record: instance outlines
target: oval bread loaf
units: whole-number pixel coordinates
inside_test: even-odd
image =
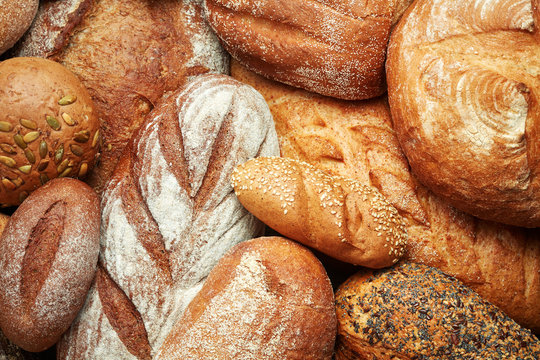
[[[103,197],[100,263],[98,274],[85,306],[59,346],[59,359],[101,359],[105,358],[134,359],[151,359],[189,302],[202,286],[202,281],[224,253],[238,242],[250,239],[262,233],[263,225],[238,202],[230,184],[230,176],[235,166],[255,156],[270,156],[279,153],[276,134],[268,107],[263,98],[252,88],[224,75],[203,75],[165,99],[149,116],[148,122],[140,129],[119,163]]]
[[[261,157],[249,161],[237,167],[232,177],[232,183],[239,200],[248,210],[279,233],[316,249],[339,260],[373,268],[379,268],[392,265],[403,255],[407,237],[405,226],[397,211],[375,188],[363,185],[353,180],[328,174],[304,162],[287,158],[273,157]]]
[[[189,305],[184,314],[174,326],[155,358],[156,360],[193,359],[223,360],[234,359],[286,360],[295,359],[330,360],[333,352],[336,328],[333,289],[322,265],[310,251],[295,242],[277,237],[265,237],[240,243],[223,256],[207,278],[201,290]]]
[[[481,298],[460,282],[436,269],[424,265],[401,263],[394,267],[374,272],[368,271],[358,273],[342,284],[336,293],[336,307],[338,322],[338,335],[336,349],[336,360],[385,359],[469,359],[528,359],[532,360],[540,358],[540,341],[528,330],[522,328],[499,309]]]
[[[39,0],[2,0],[0,3],[0,55],[10,48],[11,48],[30,26],[38,10]]]
[[[66,178],[54,179],[30,195],[14,212],[0,239],[0,327],[8,339],[25,350],[36,352],[44,350],[55,344],[68,328],[82,306],[95,273],[99,249],[100,210],[97,194],[87,185],[79,180]]]

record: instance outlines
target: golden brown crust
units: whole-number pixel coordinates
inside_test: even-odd
[[[310,251],[296,243],[279,237],[267,237],[242,242],[227,253],[214,268],[206,280],[201,290],[188,307],[182,318],[178,321],[157,354],[156,359],[269,359],[330,359],[333,351],[336,327],[333,293],[330,282],[322,265]]]
[[[26,196],[50,179],[66,176],[84,178],[91,172],[99,149],[99,124],[93,102],[85,88],[76,76],[60,64],[46,59],[24,57],[7,59],[0,64],[0,162],[0,203],[4,206],[19,205]]]
[[[3,0],[0,7],[0,55],[10,48],[11,48],[30,26],[38,10],[39,0]]]
[[[326,95],[344,99],[364,99],[380,95],[385,92],[384,65],[387,44],[391,26],[397,15],[411,1],[362,1],[358,2],[330,1],[270,0],[258,1],[205,0],[209,21],[231,55],[250,69],[269,78]]]
[[[99,201],[96,193],[87,184],[75,179],[63,178],[50,181],[29,196],[15,211],[1,237],[0,248],[0,326],[8,339],[25,350],[36,352],[45,350],[57,342],[64,331],[68,328],[82,306],[95,273],[99,249],[99,234],[100,220]]]
[[[249,161],[237,167],[232,175],[232,184],[239,200],[251,213],[281,234],[342,261],[373,268],[379,268],[392,265],[403,255],[407,237],[404,223],[397,211],[375,188],[364,185],[356,181],[338,176],[332,176],[304,162],[282,157],[260,157]]]
[[[533,12],[530,0],[502,0],[479,3],[471,0],[455,2],[421,0],[411,7],[393,32],[388,51],[387,72],[389,100],[397,135],[413,171],[421,182],[454,206],[477,217],[518,226],[540,227],[540,157],[537,130],[540,119],[539,95],[540,91],[540,43],[536,34]]]
[[[483,299],[460,282],[436,269],[423,265],[408,263],[401,263],[395,267],[375,272],[366,271],[358,273],[342,284],[336,293],[336,307],[338,322],[338,335],[336,347],[336,360],[355,360],[375,358],[383,360],[396,358],[407,360],[428,358],[453,360],[464,359],[535,359],[540,356],[540,341],[528,330],[522,328],[499,309]]]
[[[407,224],[408,241],[406,257],[412,261],[436,267],[464,282],[489,301],[502,309],[519,323],[540,332],[540,314],[537,310],[540,306],[540,234],[537,229],[529,231],[477,219],[450,206],[419,183],[411,173],[393,130],[388,106],[384,98],[358,102],[344,102],[316,95],[282,85],[265,79],[246,70],[233,61],[231,70],[234,77],[250,84],[260,91],[268,102],[276,124],[282,156],[303,160],[334,174],[353,178],[376,187],[398,210]]]

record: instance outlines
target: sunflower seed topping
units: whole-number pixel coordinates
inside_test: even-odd
[[[1,145],[0,143],[0,149],[5,152],[9,154],[16,154],[16,151],[14,147],[6,143],[2,143]]]
[[[36,122],[35,122],[31,120],[24,119],[20,119],[19,121],[22,126],[28,129],[35,130],[37,130],[37,126]]]
[[[65,177],[69,175],[71,172],[73,168],[71,167],[67,167],[63,172],[58,175],[59,178]]]
[[[34,132],[30,132],[24,135],[23,138],[24,142],[28,144],[36,140],[40,135],[41,134],[37,131],[32,131]]]
[[[88,130],[84,130],[75,134],[74,139],[76,141],[80,143],[85,143],[89,140],[90,136],[90,132]]]
[[[60,175],[60,173],[64,172],[64,171],[68,166],[69,161],[68,159],[64,159],[57,168],[57,171]]]
[[[18,168],[18,169],[25,174],[29,174],[31,170],[32,166],[33,165],[25,165]]]
[[[16,189],[17,187],[12,181],[6,178],[4,178],[1,180],[4,187],[5,187],[7,191],[12,191]]]
[[[0,163],[1,163],[11,168],[13,168],[17,165],[16,164],[15,160],[9,157],[4,156],[0,156]]]
[[[13,128],[12,124],[8,122],[2,121],[0,121],[0,131],[4,132],[8,132],[12,130]]]
[[[74,126],[76,123],[69,114],[65,113],[61,113],[63,114],[61,115],[65,123],[70,126]]]
[[[62,160],[64,152],[64,146],[62,143],[57,150],[55,152],[55,163],[57,164]]]
[[[83,177],[87,174],[88,168],[88,164],[86,162],[82,162],[84,163],[81,163],[78,175],[79,178]]]
[[[63,97],[58,101],[58,104],[63,106],[65,105],[69,105],[73,103],[77,100],[77,97],[74,95],[67,95]]]

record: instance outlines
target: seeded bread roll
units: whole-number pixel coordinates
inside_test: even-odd
[[[95,273],[99,249],[100,210],[97,194],[87,185],[79,180],[66,178],[52,180],[30,195],[17,209],[12,216],[0,239],[0,327],[8,339],[25,350],[36,352],[45,350],[57,342],[64,331],[66,331],[82,306]]]
[[[78,78],[63,66],[55,62],[39,58],[13,58],[0,62],[0,205],[5,206],[18,205],[34,190],[51,179],[58,177],[77,177],[83,179],[91,170],[95,162],[99,149],[99,123],[92,99]]]
[[[401,262],[395,267],[375,272],[365,271],[353,276],[340,286],[336,294],[336,309],[338,321],[338,334],[336,348],[336,360],[386,359],[438,359],[443,360],[472,359],[540,359],[540,341],[528,330],[522,328],[499,309],[486,301],[454,278],[447,276],[439,270],[427,266]]]
[[[36,14],[40,0],[0,0],[0,55],[10,48],[11,48],[30,26]]]
[[[330,360],[333,353],[336,329],[334,298],[331,284],[322,265],[310,251],[295,242],[278,237],[264,237],[240,243],[223,256],[207,278],[201,290],[189,305],[184,314],[174,326],[154,359],[158,360],[189,359],[226,360],[233,359],[286,360],[293,359]]]
[[[390,112],[385,98],[354,102],[331,99],[268,80],[245,69],[233,61],[231,71],[234,77],[255,87],[265,98],[272,112],[283,156],[305,161],[331,174],[347,177],[376,187],[398,211],[405,221],[408,235],[405,257],[411,261],[435,267],[457,278],[492,303],[500,308],[520,324],[540,333],[540,249],[540,229],[523,229],[477,219],[454,208],[419,183],[411,172],[393,129]]]
[[[261,157],[247,162],[237,167],[232,176],[232,183],[239,200],[250,212],[281,234],[318,250],[337,259],[357,265],[379,268],[395,264],[404,253],[407,236],[403,221],[397,212],[375,188],[363,185],[353,180],[328,174],[306,163],[292,159],[276,157]]]

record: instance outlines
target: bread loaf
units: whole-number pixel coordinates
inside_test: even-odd
[[[141,0],[94,0],[90,2],[81,0],[43,1],[38,17],[39,23],[25,37],[16,55],[29,54],[47,57],[59,62],[74,72],[88,89],[95,102],[97,111],[102,122],[103,146],[100,162],[88,181],[100,194],[104,187],[133,132],[142,124],[146,116],[163,96],[170,94],[192,77],[209,72],[228,72],[228,58],[204,19],[199,0],[178,1],[174,0],[153,1]]]
[[[376,189],[346,178],[330,175],[306,163],[288,158],[272,157],[261,157],[247,162],[237,167],[232,177],[232,183],[239,201],[258,218],[281,234],[343,261],[373,268],[379,268],[392,265],[404,254],[407,236],[403,221],[396,211]]]
[[[499,307],[519,323],[540,333],[540,232],[536,230],[526,230],[480,220],[455,209],[439,198],[419,183],[411,173],[393,129],[387,102],[384,98],[355,102],[348,102],[331,99],[288,87],[265,79],[250,72],[233,61],[231,68],[233,76],[252,85],[261,92],[269,104],[276,125],[282,156],[303,160],[333,174],[356,179],[362,183],[376,187],[398,211],[406,223],[408,238],[405,257],[411,261],[435,267],[457,278],[492,303]]]
[[[269,0],[258,1],[205,0],[209,22],[231,55],[250,69],[266,77],[325,95],[346,99],[365,99],[383,94],[386,90],[384,67],[386,49],[391,27],[411,0],[353,1],[355,2],[336,1]]]
[[[39,360],[39,356],[33,353],[26,352],[18,347],[12,343],[5,337],[0,330],[0,360]]]
[[[90,187],[79,180],[66,178],[54,179],[30,195],[14,212],[0,239],[0,327],[8,339],[25,350],[36,352],[45,350],[55,344],[74,319],[83,304],[95,273],[99,248],[100,211],[98,197]]]
[[[24,57],[8,59],[0,63],[0,175],[1,179],[0,194],[0,205],[5,206],[19,205],[30,193],[50,179],[69,176],[84,179],[92,169],[98,155],[100,134],[99,123],[93,102],[87,91],[76,76],[63,66],[53,61],[37,58]]]
[[[457,208],[481,218],[519,226],[540,227],[540,181],[537,175],[540,170],[539,143],[536,132],[540,122],[538,106],[540,87],[540,46],[534,12],[538,13],[537,1],[520,0],[464,1],[422,0],[415,3],[395,29],[389,46],[387,66],[388,91],[390,106],[397,136],[413,171],[422,183]]]
[[[209,275],[201,290],[189,305],[184,314],[175,325],[156,356],[155,360],[192,359],[224,360],[233,359],[285,360],[290,359],[331,359],[334,347],[336,328],[333,291],[323,266],[309,250],[291,241],[277,237],[255,239],[238,244],[221,259]]]
[[[229,181],[234,167],[252,157],[276,155],[279,150],[271,116],[263,98],[252,88],[224,75],[205,75],[198,78],[160,104],[150,115],[146,125],[140,129],[119,163],[103,197],[100,268],[86,303],[72,327],[65,335],[59,348],[59,359],[101,359],[105,357],[119,359],[151,359],[189,302],[201,287],[201,283],[221,256],[236,243],[252,238],[262,232],[263,225],[246,211],[237,200]]]
[[[540,355],[540,341],[528,330],[522,328],[499,309],[481,298],[461,283],[438,270],[427,266],[401,262],[395,267],[375,272],[367,271],[358,273],[342,284],[336,293],[336,307],[338,322],[338,334],[336,348],[336,360],[372,359],[482,359],[538,359]]]
[[[30,26],[36,14],[40,0],[0,0],[0,54],[4,53],[7,49],[11,48]]]

